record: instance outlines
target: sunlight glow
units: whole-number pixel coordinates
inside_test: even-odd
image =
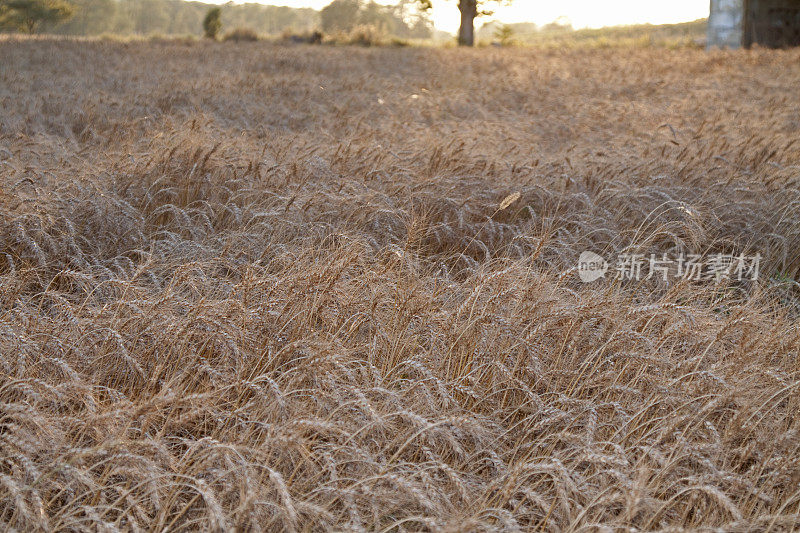
[[[576,28],[645,23],[659,24],[691,21],[709,16],[709,0],[672,0],[668,2],[656,2],[652,0],[562,0],[557,2],[542,0],[517,0],[510,6],[495,8],[495,16],[477,21],[476,26],[480,27],[486,20],[496,19],[504,23],[523,22],[533,22],[542,25],[563,17],[569,21]],[[433,20],[438,29],[452,33],[457,30],[459,22],[456,0],[434,0]],[[260,3],[298,7],[310,7],[319,9],[328,4],[330,0],[266,0]],[[387,0],[381,0],[380,3],[394,3]]]

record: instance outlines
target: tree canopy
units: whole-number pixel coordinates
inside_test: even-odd
[[[10,28],[29,33],[34,33],[42,23],[53,24],[69,18],[74,12],[73,5],[63,0],[0,0],[0,27]]]
[[[397,5],[382,5],[373,1],[357,0],[334,0],[320,11],[320,21],[322,30],[328,33],[340,31],[349,31],[360,25],[368,25],[396,36],[406,38],[426,38],[432,35],[433,27],[429,17],[417,7],[415,0],[401,0]]]

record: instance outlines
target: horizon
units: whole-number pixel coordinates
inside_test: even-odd
[[[509,6],[496,6],[493,16],[483,17],[476,20],[476,28],[489,21],[496,21],[507,24],[516,23],[534,23],[540,26],[556,21],[569,22],[575,29],[642,24],[666,24],[688,22],[708,17],[709,13],[709,3],[705,0],[676,0],[670,4],[643,2],[639,0],[615,0],[599,3],[595,0],[566,0],[556,3],[518,0]],[[458,31],[459,19],[455,0],[433,0],[432,19],[437,30],[453,33]],[[232,2],[236,4],[251,3],[298,8],[311,8],[319,10],[329,4],[332,0],[285,0],[267,1],[248,0]],[[227,0],[200,0],[208,3],[225,4]],[[388,6],[397,2],[381,0],[377,2]]]

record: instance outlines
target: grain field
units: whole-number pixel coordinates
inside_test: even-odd
[[[129,42],[4,37],[0,47],[0,528],[21,531],[614,531],[665,530],[786,531],[800,528],[800,92],[800,51],[707,52],[693,49],[404,49],[235,43]],[[761,258],[758,279],[617,278],[612,258],[628,254],[682,254],[745,254]],[[605,277],[584,284],[576,266],[583,250],[612,262]]]

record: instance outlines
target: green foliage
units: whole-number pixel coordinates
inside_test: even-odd
[[[173,0],[69,0],[75,7],[74,15],[71,19],[47,26],[47,32],[65,35],[115,35],[122,36],[159,34],[164,36],[191,35],[199,37],[203,35],[203,21],[212,5],[193,1]],[[307,8],[296,9],[282,6],[272,6],[253,3],[243,4],[228,3],[220,7],[227,28],[250,27],[260,34],[278,36],[285,30],[301,33],[310,32],[319,27],[319,11]],[[7,0],[0,0],[2,4]]]
[[[507,46],[513,43],[515,34],[514,30],[509,24],[504,24],[495,29],[494,36],[497,41],[504,46]]]
[[[203,21],[204,37],[211,39],[216,40],[222,27],[221,14],[221,10],[218,6],[213,8],[209,9]]]
[[[43,24],[54,24],[62,20],[68,19],[74,13],[74,7],[69,3],[63,0],[1,0],[0,5],[0,27],[12,29],[28,33],[34,33]]]
[[[55,34],[95,36],[104,35],[117,35],[121,37],[136,35],[184,36],[189,35],[201,36],[205,33],[203,23],[211,8],[219,8],[226,28],[250,27],[261,36],[279,37],[287,32],[294,35],[308,35],[320,29],[322,17],[319,11],[308,8],[294,8],[253,3],[235,4],[230,2],[220,6],[194,1],[174,0],[68,0],[74,7],[74,15],[70,19],[46,24],[47,31]],[[355,0],[356,12],[353,19],[343,21],[336,18],[336,10],[332,13],[335,27],[341,27],[342,33],[348,33],[358,26],[369,25],[378,28],[382,33],[402,39],[426,39],[432,37],[434,30],[429,14],[418,7],[417,0],[399,0],[396,5],[383,5],[365,0]],[[21,0],[0,0],[0,18],[2,18],[3,8],[8,2]],[[16,25],[7,22],[6,29],[17,31]],[[61,2],[66,0],[51,0]]]
[[[362,0],[335,0],[320,11],[321,29],[327,33],[336,33],[349,34],[357,30],[363,34],[366,28],[370,28],[367,33],[373,34],[377,33],[391,35],[402,38],[431,38],[433,31],[433,25],[428,15],[417,7],[414,0],[402,0],[395,5],[383,5],[372,1],[366,2]]]

